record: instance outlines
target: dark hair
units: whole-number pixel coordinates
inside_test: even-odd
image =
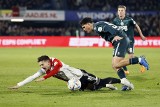
[[[46,55],[43,55],[39,57],[38,58],[37,62],[49,60],[51,59]]]
[[[88,23],[93,23],[93,22],[92,18],[88,17],[83,18],[80,22],[80,24],[81,26]]]

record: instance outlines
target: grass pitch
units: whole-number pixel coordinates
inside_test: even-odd
[[[160,49],[156,48],[136,48],[135,52],[136,56],[145,55],[150,64],[150,70],[144,73],[139,72],[140,66],[138,65],[128,66],[130,73],[127,77],[135,86],[135,90],[122,92],[120,83],[116,85],[120,90],[112,91],[104,88],[98,91],[71,92],[71,91],[67,89],[66,83],[58,80],[54,78],[50,78],[45,81],[38,83],[32,82],[17,90],[10,90],[7,88],[14,85],[18,82],[35,73],[39,68],[37,61],[37,57],[43,55],[47,55],[55,57],[59,59],[73,67],[82,68],[89,72],[90,72],[101,78],[113,76],[118,78],[117,74],[113,70],[111,66],[112,50],[111,48],[1,48],[0,51],[0,107],[53,107],[115,107],[160,107],[160,84],[160,64],[159,66],[160,56],[159,58]]]

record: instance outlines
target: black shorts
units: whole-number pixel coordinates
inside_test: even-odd
[[[99,84],[100,80],[99,78],[94,75],[89,73],[84,70],[81,69],[81,70],[83,73],[83,75],[80,79],[81,83],[81,87],[80,90],[84,91],[85,89],[92,90],[97,90],[98,89],[97,85]]]
[[[114,56],[121,57],[125,57],[125,55],[129,47],[129,38],[127,37],[122,37],[124,38],[120,40],[115,42],[112,44],[114,49],[113,52],[113,58]]]

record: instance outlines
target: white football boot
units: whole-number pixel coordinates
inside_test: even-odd
[[[111,84],[106,84],[106,87],[112,90],[118,90],[118,88]]]
[[[132,90],[134,89],[134,85],[125,78],[122,78],[121,80],[121,84],[124,84],[122,85],[128,86],[129,89]]]

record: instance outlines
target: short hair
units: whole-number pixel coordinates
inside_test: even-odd
[[[92,18],[88,17],[83,18],[80,22],[80,24],[81,26],[88,23],[93,23],[93,22]]]
[[[118,8],[124,8],[126,11],[126,6],[122,5],[119,5]]]
[[[51,59],[46,55],[43,55],[39,57],[38,58],[37,62],[49,60]]]

